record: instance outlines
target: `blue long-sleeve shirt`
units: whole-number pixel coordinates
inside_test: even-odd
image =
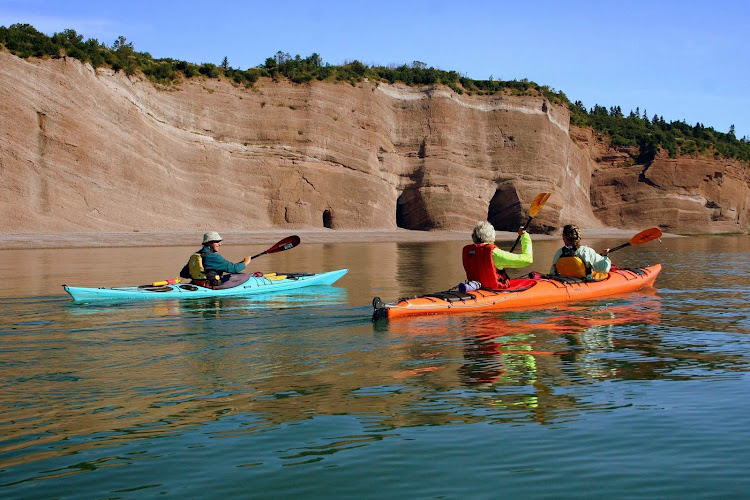
[[[209,249],[207,251],[203,249],[200,251],[202,258],[203,266],[206,271],[210,270],[231,273],[239,273],[243,271],[246,266],[244,262],[233,263],[227,260],[217,252],[214,252]]]

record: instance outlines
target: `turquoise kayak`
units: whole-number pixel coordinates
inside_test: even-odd
[[[277,273],[273,276],[266,275],[257,277],[246,274],[231,274],[222,285],[214,289],[198,286],[188,283],[171,284],[160,286],[148,285],[110,288],[104,287],[95,288],[77,287],[62,285],[65,291],[76,301],[165,299],[178,299],[216,297],[244,296],[282,292],[315,285],[331,285],[347,273],[349,269],[342,269],[334,271],[319,273]]]

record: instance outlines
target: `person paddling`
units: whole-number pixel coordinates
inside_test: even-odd
[[[553,258],[550,274],[581,278],[586,278],[590,280],[601,280],[606,278],[611,268],[611,262],[608,256],[609,248],[604,250],[601,255],[591,248],[580,244],[581,238],[581,231],[577,226],[569,224],[564,226],[562,234],[564,246],[557,250]]]
[[[180,274],[180,277],[191,278],[193,284],[212,287],[221,284],[221,277],[223,273],[238,273],[242,272],[250,261],[252,257],[248,256],[244,257],[242,261],[235,263],[230,262],[218,253],[222,240],[218,232],[212,231],[204,234],[203,239],[203,247],[191,256],[189,261],[183,268]]]
[[[517,232],[521,238],[521,254],[516,254],[499,249],[495,244],[496,232],[492,224],[486,221],[478,221],[472,233],[473,244],[464,247],[462,253],[463,263],[468,282],[474,281],[479,282],[483,288],[492,289],[503,289],[509,287],[509,278],[505,270],[507,268],[520,268],[525,267],[533,263],[533,252],[531,238],[522,226]]]

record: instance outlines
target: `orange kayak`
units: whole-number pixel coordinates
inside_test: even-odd
[[[648,286],[652,286],[661,270],[661,264],[643,268],[613,269],[604,281],[589,281],[563,277],[555,278],[547,276],[531,279],[510,279],[511,288],[504,290],[480,290],[461,292],[456,288],[449,290],[412,298],[406,298],[385,304],[378,296],[373,299],[373,321],[411,316],[499,310],[531,308],[550,304],[589,300],[612,295],[632,292]]]

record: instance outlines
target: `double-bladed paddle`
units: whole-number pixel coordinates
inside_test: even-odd
[[[526,223],[522,228],[527,229],[532,220],[539,212],[546,202],[549,197],[550,197],[551,193],[541,193],[536,196],[531,205],[529,209],[529,217]],[[511,254],[513,251],[520,241],[522,235],[519,235],[510,250]]]
[[[300,244],[300,238],[295,235],[283,239],[278,242],[268,249],[258,254],[251,257],[251,260],[265,254],[275,253],[293,248]]]
[[[624,248],[628,246],[633,246],[643,244],[659,238],[662,236],[662,231],[658,228],[650,228],[639,233],[632,237],[629,241],[625,243],[610,249],[608,253],[611,253],[617,250]]]

